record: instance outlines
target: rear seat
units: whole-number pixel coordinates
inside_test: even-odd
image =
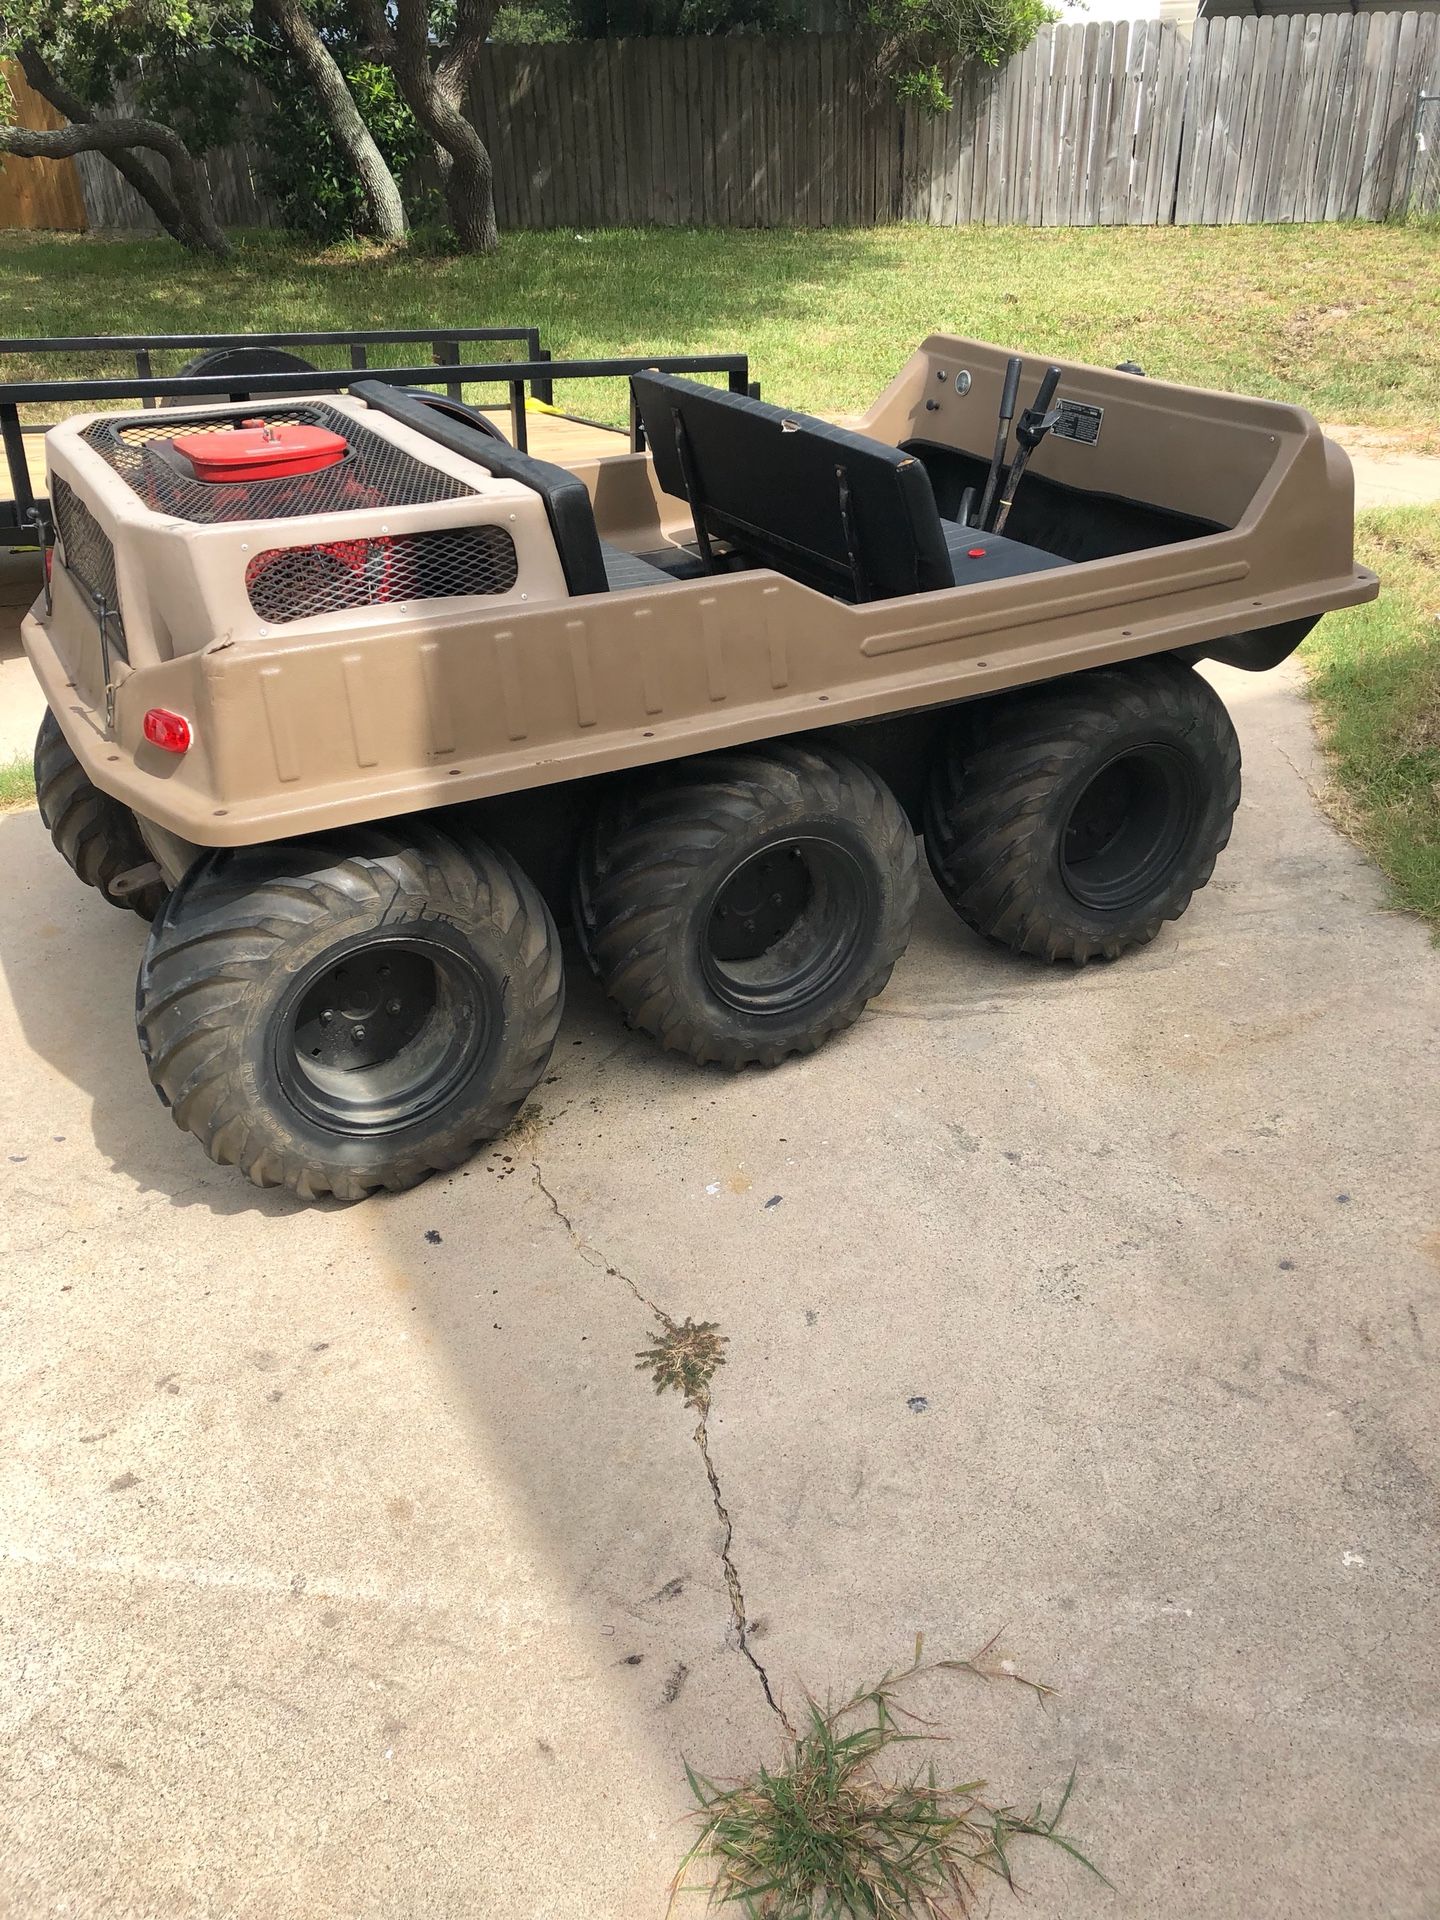
[[[1062,567],[1071,563],[1037,548],[941,520],[926,467],[911,454],[816,418],[677,377],[652,373],[632,375],[632,387],[661,487],[691,505],[698,542],[708,560],[711,541],[721,538],[760,562],[822,589],[860,601],[938,590]]]
[[[566,469],[521,452],[464,419],[461,407],[439,411],[414,392],[371,379],[353,382],[349,392],[366,403],[493,474],[518,481],[538,493],[544,503],[570,595],[674,586],[672,576],[632,553],[600,540],[596,526],[592,502],[584,483]]]

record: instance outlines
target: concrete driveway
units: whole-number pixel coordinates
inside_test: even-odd
[[[1080,1774],[1068,1827],[1116,1883],[1112,1893],[1044,1852],[1022,1857],[1033,1915],[1434,1916],[1439,1875],[1434,1479],[1440,1264],[1440,959],[1417,924],[1383,912],[1377,875],[1321,816],[1309,720],[1293,673],[1218,676],[1246,749],[1246,798],[1214,884],[1148,951],[1073,975],[982,949],[927,889],[918,933],[888,992],[853,1032],[808,1062],[734,1078],[692,1069],[626,1032],[577,967],[553,1067],[521,1127],[464,1173],[399,1198],[307,1209],[211,1167],[148,1091],[134,1041],[130,995],[144,929],[72,882],[31,812],[0,817],[0,1232],[3,1389],[0,1912],[10,1915],[646,1920],[687,1840],[682,1755],[717,1776],[777,1757],[779,1727],[734,1630],[716,1511],[690,1414],[635,1367],[663,1314],[716,1322],[728,1341],[707,1431],[757,1662],[782,1705],[880,1674],[923,1630],[933,1653],[967,1653],[998,1628],[1018,1665],[1060,1689],[1045,1713],[1017,1688],[953,1680],[916,1696],[957,1732],[942,1764],[1022,1801]]]

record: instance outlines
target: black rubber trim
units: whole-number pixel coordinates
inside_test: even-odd
[[[1207,658],[1245,671],[1258,672],[1271,670],[1294,652],[1318,622],[1318,615],[1274,623],[1270,626],[1246,631],[1194,647],[1177,651],[1177,656],[1191,661]]]
[[[370,407],[404,423],[446,449],[500,477],[516,480],[538,494],[544,503],[569,591],[572,596],[603,593],[609,590],[604,559],[590,496],[583,482],[563,468],[521,452],[458,419],[446,417],[412,393],[375,380],[353,382],[348,390]]]

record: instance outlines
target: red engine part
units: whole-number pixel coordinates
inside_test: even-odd
[[[291,477],[336,466],[348,450],[343,436],[324,428],[298,423],[268,424],[254,421],[235,429],[179,435],[171,442],[176,452],[190,463],[197,479],[211,483],[233,483]]]
[[[263,431],[263,424],[251,421],[242,429],[151,439],[143,447],[141,476],[133,483],[151,510],[212,525],[255,519],[283,519],[319,511],[335,513],[384,505],[385,495],[348,468],[336,474],[339,457],[303,470],[252,462],[254,470],[239,471],[244,462],[231,459],[231,444]],[[275,427],[274,433],[301,432],[332,442],[342,458],[348,450],[342,438],[323,429]],[[202,446],[198,466],[193,448]]]
[[[262,618],[278,624],[322,614],[413,598],[413,583],[392,537],[378,536],[287,548],[269,549],[253,556],[246,567],[245,584],[252,605]]]

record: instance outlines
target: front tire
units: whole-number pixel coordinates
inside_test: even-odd
[[[155,866],[130,809],[93,785],[71,749],[52,711],[47,708],[38,733],[34,756],[35,785],[39,812],[57,849],[81,882],[96,889],[112,906],[133,911],[149,922],[165,900],[167,889],[158,877],[126,893],[111,892],[115,882],[128,873]]]
[[[1019,952],[1081,964],[1152,940],[1166,920],[1177,918],[1207,881],[1228,838],[1240,794],[1240,748],[1224,705],[1192,668],[1161,657],[1099,669],[961,709],[931,772],[925,815],[926,854],[940,889],[960,917],[985,936]]]
[[[881,991],[908,941],[917,901],[917,855],[912,827],[889,789],[866,766],[824,745],[782,745],[712,754],[632,787],[596,823],[582,852],[576,891],[576,927],[601,982],[634,1025],[701,1063],[776,1065],[790,1054],[812,1051],[858,1018],[866,1003]]]
[[[301,1197],[359,1198],[379,1187],[400,1190],[458,1164],[510,1123],[549,1062],[564,1002],[559,937],[540,895],[508,857],[459,831],[421,823],[404,832],[375,828],[204,856],[187,872],[153,927],[137,984],[137,1029],[152,1081],[179,1126],[193,1133],[216,1163],[237,1166],[256,1186],[286,1186]]]

